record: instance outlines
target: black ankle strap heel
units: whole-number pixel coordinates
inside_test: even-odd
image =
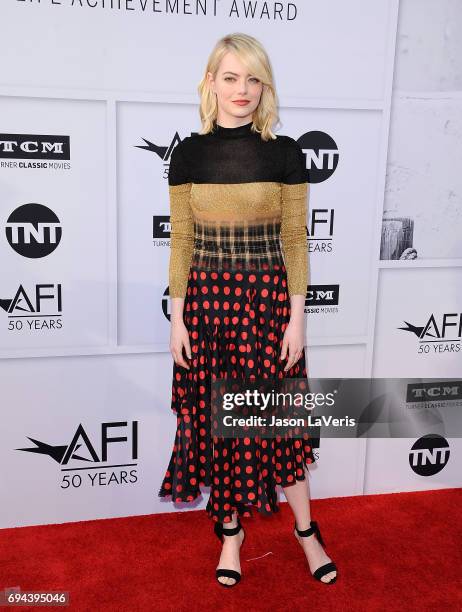
[[[295,521],[294,527],[297,534],[301,537],[308,537],[314,534],[322,546],[325,547],[325,544],[323,539],[317,522],[315,521],[310,521],[310,528],[303,530],[298,529]],[[314,578],[321,582],[325,584],[332,584],[337,580],[337,575],[328,582],[325,582],[320,579],[328,573],[338,570],[334,562],[329,562],[320,567],[312,574]]]
[[[225,568],[216,569],[216,576],[217,580],[221,586],[227,587],[231,587],[236,586],[241,579],[241,575],[238,571],[230,569]],[[214,531],[220,541],[223,542],[224,540],[224,536],[233,536],[238,534],[242,528],[242,526],[238,516],[237,521],[237,526],[234,528],[225,529],[222,523],[218,522],[215,522]],[[232,584],[226,584],[218,580],[219,577],[228,577],[233,579],[236,581]],[[244,533],[244,537],[242,541],[241,546],[244,541],[245,537],[245,531]]]

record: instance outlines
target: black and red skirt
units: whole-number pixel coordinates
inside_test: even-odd
[[[171,496],[172,502],[191,502],[201,495],[201,486],[210,487],[210,495],[206,508],[209,517],[216,521],[230,522],[235,511],[242,517],[252,517],[252,507],[264,515],[279,511],[276,488],[278,484],[285,487],[305,478],[304,466],[315,462],[311,439],[307,436],[287,439],[280,436],[268,439],[256,436],[231,438],[213,436],[211,432],[211,382],[218,379],[243,378],[307,378],[305,351],[291,369],[284,373],[285,361],[279,359],[284,332],[289,322],[291,309],[285,264],[277,264],[256,270],[206,270],[193,264],[189,273],[183,313],[183,318],[188,331],[192,354],[189,370],[173,362],[172,407],[177,419],[177,428],[171,457],[158,496]]]

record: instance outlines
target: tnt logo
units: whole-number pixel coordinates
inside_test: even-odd
[[[167,287],[164,292],[162,298],[162,310],[164,315],[169,322],[171,314],[170,311],[169,287]]]
[[[32,258],[39,258],[47,256],[56,249],[61,239],[62,231],[60,220],[52,210],[42,204],[30,203],[21,206],[14,210],[9,217],[6,224],[6,236],[9,244],[17,253],[25,257]]]
[[[448,462],[450,454],[450,450],[449,445],[446,439],[436,434],[429,434],[417,440],[412,447],[409,454],[409,460],[412,470],[419,475],[424,476],[431,476],[436,474],[442,470]]]
[[[325,133],[320,131],[311,131],[301,136],[297,141],[306,156],[307,166],[307,181],[311,184],[319,183],[325,181],[335,172],[339,159],[339,152],[336,144],[332,137]]]

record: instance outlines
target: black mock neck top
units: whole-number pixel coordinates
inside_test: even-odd
[[[307,177],[305,157],[298,143],[290,136],[278,135],[275,140],[263,141],[259,133],[252,131],[252,122],[235,127],[224,127],[215,122],[212,131],[205,135],[196,134],[185,138],[174,149],[171,156],[168,182],[170,202],[171,244],[169,275],[170,297],[185,297],[190,265],[212,269],[249,269],[262,270],[275,263],[286,266],[289,295],[300,294],[306,296],[308,280],[307,223]]]
[[[227,127],[219,125],[215,120],[214,125],[214,134],[220,138],[240,138],[248,136],[252,134],[251,128],[252,122],[240,126],[232,127]]]

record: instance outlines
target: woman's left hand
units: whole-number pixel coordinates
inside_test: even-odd
[[[303,320],[298,321],[294,321],[291,319],[288,324],[283,337],[282,348],[280,359],[284,360],[288,354],[288,360],[284,370],[285,371],[289,370],[301,357],[304,347],[304,331]]]

